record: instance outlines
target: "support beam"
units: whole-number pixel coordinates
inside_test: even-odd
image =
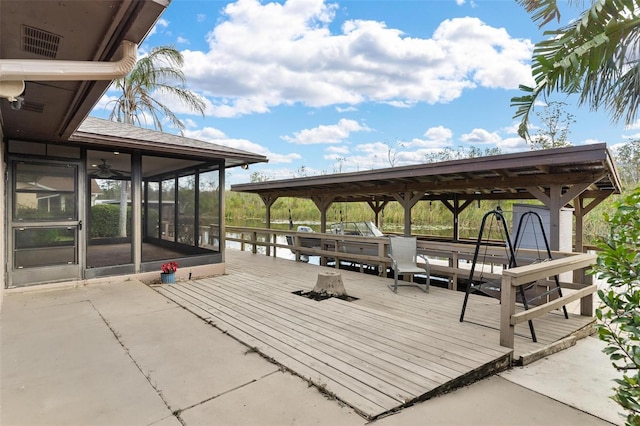
[[[321,215],[321,219],[320,230],[321,233],[326,233],[327,223],[327,211],[333,203],[334,198],[331,196],[312,196],[311,198],[314,203],[319,210]],[[327,262],[327,258],[324,256],[320,256],[320,265],[326,266]],[[339,260],[335,263],[339,266]],[[323,249],[326,247],[320,247]]]
[[[219,220],[219,248],[221,255],[223,264],[226,262],[225,250],[226,244],[226,231],[225,212],[224,214],[226,208],[225,203],[226,198],[224,194],[225,182],[225,174],[226,166],[224,162],[219,165],[220,166],[218,174],[219,186],[222,190],[219,191],[219,210],[218,214]]]
[[[384,201],[377,200],[373,200],[371,201],[367,201],[367,203],[374,212],[375,216],[375,220],[374,222],[376,226],[377,227],[381,229],[382,228],[379,219],[379,214],[384,208],[388,203],[388,200],[382,200]]]
[[[272,194],[266,195],[266,194],[260,196],[266,208],[266,228],[269,229],[271,228],[271,208],[273,204],[279,197],[276,195],[270,195]],[[266,250],[266,255],[269,256],[271,255],[271,247],[267,245]],[[271,235],[268,235],[268,238],[271,239]]]
[[[466,199],[462,205],[459,204],[459,199],[457,194],[455,194],[452,205],[448,200],[444,199],[441,200],[445,207],[452,212],[453,216],[453,238],[456,242],[459,238],[459,214],[467,208],[475,200],[471,199]]]
[[[423,196],[423,192],[414,192],[410,191],[408,192],[400,193],[396,193],[392,194],[394,198],[401,204],[404,209],[404,236],[411,236],[411,209]]]
[[[332,196],[312,196],[311,198],[314,203],[319,210],[321,215],[321,221],[320,232],[325,233],[326,231],[326,215],[327,211],[333,203],[334,197]]]
[[[560,210],[565,206],[569,204],[582,193],[588,189],[591,183],[580,183],[572,186],[564,193],[562,191],[564,185],[560,184],[550,185],[548,193],[541,190],[537,187],[527,187],[527,190],[545,205],[549,209],[550,217],[549,242],[550,249],[557,252],[560,248]],[[582,224],[579,225],[581,230]]]

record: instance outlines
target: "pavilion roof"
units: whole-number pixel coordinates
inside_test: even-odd
[[[393,194],[412,192],[424,192],[423,200],[437,199],[448,200],[456,198],[461,200],[490,199],[535,199],[540,192],[549,193],[551,187],[560,184],[564,194],[577,184],[581,186],[580,195],[585,198],[602,198],[622,190],[617,170],[606,144],[597,144],[508,154],[371,170],[232,185],[231,190],[240,192],[255,193],[263,197],[331,198],[335,202],[379,201],[395,199]]]

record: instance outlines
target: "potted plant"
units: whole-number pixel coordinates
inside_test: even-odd
[[[178,263],[174,261],[162,264],[161,269],[161,283],[175,283],[175,273],[178,268]]]

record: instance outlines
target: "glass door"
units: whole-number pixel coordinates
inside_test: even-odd
[[[11,161],[11,191],[9,215],[10,228],[9,249],[9,265],[10,271],[7,286],[14,287],[77,279],[81,278],[81,264],[79,252],[82,224],[79,209],[79,163],[55,162],[21,161]]]

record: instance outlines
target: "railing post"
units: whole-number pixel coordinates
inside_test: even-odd
[[[273,237],[273,245],[274,243],[273,250],[273,257],[277,257],[276,254],[277,247],[274,245],[277,244],[277,234],[275,233],[271,235],[270,238]]]
[[[296,262],[300,262],[301,254],[299,248],[301,244],[300,237],[297,233],[294,236],[295,259]]]
[[[378,246],[378,257],[383,258],[387,257],[386,256],[386,241],[382,240],[384,241],[379,241]],[[379,276],[381,277],[386,276],[386,264],[380,261],[379,266]]]
[[[265,253],[267,257],[270,257],[271,253],[271,233],[266,233],[265,236],[265,240],[266,246]]]
[[[255,231],[254,230],[251,234],[252,253],[255,254],[257,254],[257,232]]]
[[[581,299],[580,307],[581,305],[580,315],[585,316],[594,316],[593,301],[593,293],[585,296]],[[582,274],[582,280],[578,281],[587,285],[593,285],[593,275],[586,275],[586,269],[579,270]]]
[[[244,240],[245,235],[242,231],[240,234],[241,244],[241,251],[245,251],[245,238]]]
[[[513,349],[514,347],[514,342],[515,326],[511,324],[511,317],[515,312],[516,293],[514,288],[512,285],[512,277],[503,274],[501,284],[501,288],[500,327],[500,345]]]
[[[449,259],[449,266],[457,269],[459,266],[458,252],[454,251]],[[452,276],[449,279],[449,289],[455,291],[457,291],[457,282],[458,276],[457,272],[454,272]]]

